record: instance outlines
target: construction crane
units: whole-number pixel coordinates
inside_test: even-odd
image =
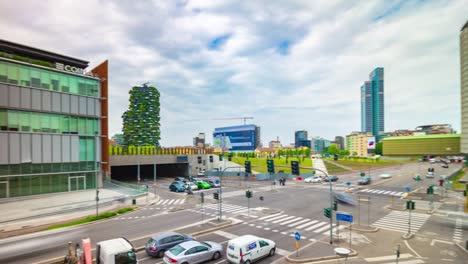
[[[197,119],[185,120],[186,122],[189,121],[199,121],[216,120],[243,120],[245,126],[247,119],[254,119],[254,117],[231,117],[229,118],[211,118],[201,119]]]

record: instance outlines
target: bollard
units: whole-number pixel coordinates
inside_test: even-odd
[[[132,205],[136,205],[136,199],[134,197],[132,200]]]

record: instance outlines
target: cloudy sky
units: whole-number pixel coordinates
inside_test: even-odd
[[[192,138],[199,132],[206,132],[211,143],[211,134],[215,127],[243,124],[243,120],[212,120],[225,118],[249,116],[254,117],[253,123],[261,126],[264,145],[278,136],[283,143],[293,142],[295,130],[307,129],[310,136],[321,136],[329,139],[360,129],[360,87],[375,67],[385,67],[385,130],[412,129],[421,124],[450,123],[456,130],[460,130],[460,102],[459,35],[461,27],[468,19],[468,1],[363,1],[333,0],[229,1],[202,0],[198,1],[24,1],[0,1],[0,38],[86,59],[94,66],[107,59],[110,63],[110,135],[120,132],[122,127],[121,116],[128,106],[128,92],[131,87],[148,81],[159,89],[161,96],[161,126],[162,146],[192,145]]]

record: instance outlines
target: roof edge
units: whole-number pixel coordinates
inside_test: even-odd
[[[463,31],[468,28],[468,19],[467,21],[462,28],[461,31]]]

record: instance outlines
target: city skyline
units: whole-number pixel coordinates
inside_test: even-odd
[[[252,123],[262,127],[263,144],[279,136],[282,142],[294,142],[293,130],[305,129],[325,138],[333,139],[337,135],[345,135],[360,129],[360,97],[356,90],[370,71],[378,66],[384,67],[386,72],[385,130],[413,128],[421,124],[450,123],[456,131],[460,131],[460,85],[459,36],[461,27],[466,23],[467,1],[436,2],[390,1],[349,3],[345,1],[333,3],[323,2],[295,2],[286,7],[282,5],[257,3],[235,5],[228,2],[212,2],[195,1],[168,3],[142,3],[128,5],[111,2],[92,2],[88,4],[57,2],[53,5],[43,5],[30,0],[17,3],[1,2],[0,8],[6,12],[0,19],[0,38],[97,62],[109,58],[109,135],[120,133],[122,126],[121,117],[127,105],[129,88],[147,81],[161,91],[161,146],[191,145],[193,136],[200,131],[209,134],[217,127],[241,125],[239,121],[214,121],[208,119],[244,116],[254,116]],[[55,17],[57,21],[47,20],[43,17]],[[61,35],[61,42],[51,36]],[[139,15],[129,19],[130,13]]]

